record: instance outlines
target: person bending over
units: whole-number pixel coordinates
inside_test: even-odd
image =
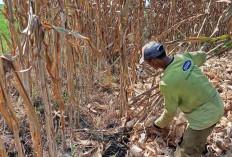
[[[154,120],[152,125],[154,129],[161,129],[168,125],[173,120],[178,108],[183,112],[188,122],[187,127],[183,135],[182,140],[177,147],[174,156],[177,157],[199,157],[205,148],[205,144],[208,136],[210,135],[218,121],[220,120],[224,113],[224,107],[223,102],[216,89],[211,85],[209,81],[201,71],[199,68],[206,60],[206,53],[202,51],[192,52],[186,52],[176,55],[172,58],[166,55],[165,49],[161,43],[152,41],[145,45],[142,49],[142,57],[140,60],[140,64],[146,63],[156,69],[162,68],[164,71],[163,75],[160,81],[160,88],[165,104],[165,108],[162,114],[158,119]]]

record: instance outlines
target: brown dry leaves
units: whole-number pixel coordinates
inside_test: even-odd
[[[225,113],[221,120],[216,126],[213,132],[209,137],[207,142],[208,146],[207,147],[209,151],[205,156],[231,156],[232,154],[232,116],[232,75],[232,52],[230,52],[220,58],[212,58],[206,61],[206,63],[201,68],[204,73],[220,94],[224,101],[225,109]],[[186,126],[186,121],[182,112],[180,112],[170,125],[162,131],[153,130],[149,130],[145,129],[144,120],[143,120],[135,126],[134,125],[143,114],[147,103],[147,101],[141,101],[143,102],[138,102],[137,107],[131,107],[130,109],[131,113],[128,121],[126,124],[127,127],[131,127],[134,126],[134,131],[130,138],[130,155],[135,156],[143,156],[147,157],[154,156],[172,156],[179,141],[183,133]],[[152,81],[149,77],[145,84],[135,84],[135,95],[139,95],[143,90],[151,88]],[[162,112],[162,107],[163,106],[159,105],[151,112],[150,116],[159,116]],[[151,95],[158,91],[156,88]],[[160,81],[157,77],[157,81],[156,84]],[[149,99],[153,100],[152,98]]]
[[[231,113],[232,105],[232,73],[232,65],[231,61],[232,57],[232,51],[225,56],[220,57],[222,58],[216,58],[208,60],[203,68],[202,68],[205,74],[209,79],[210,81],[217,89],[224,102],[225,110],[225,111],[224,115],[220,121],[217,125],[210,137],[209,140],[210,145],[208,146],[210,153],[211,156],[216,155],[224,155],[231,156],[232,144],[231,145],[232,141],[231,142],[232,136],[232,111]]]

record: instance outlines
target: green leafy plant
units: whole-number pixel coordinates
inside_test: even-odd
[[[75,157],[74,156],[76,145],[77,144],[72,145],[71,150],[71,157]]]

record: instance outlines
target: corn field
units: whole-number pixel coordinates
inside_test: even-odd
[[[1,32],[1,36],[6,40],[9,51],[5,52],[2,45],[2,37],[0,41],[2,54],[0,61],[0,120],[1,127],[0,136],[0,156],[4,157],[9,156],[31,156],[38,157],[47,156],[52,157],[69,155],[70,156],[104,156],[108,147],[113,142],[104,142],[104,138],[108,138],[109,135],[125,131],[128,125],[136,130],[141,122],[149,117],[154,106],[161,106],[163,100],[159,92],[158,85],[161,72],[147,67],[142,72],[138,62],[142,46],[149,41],[154,40],[162,42],[170,55],[185,51],[206,50],[211,57],[227,55],[232,46],[231,34],[232,30],[232,6],[230,0],[161,0],[151,0],[149,6],[145,6],[145,1],[139,0],[32,0],[4,0],[5,5],[2,13],[9,24],[8,28],[10,36],[10,41]],[[136,112],[131,108],[139,108],[144,108]],[[146,85],[147,81],[151,83]]]

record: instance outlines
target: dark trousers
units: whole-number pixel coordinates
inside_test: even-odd
[[[215,125],[212,126],[203,130],[194,130],[188,127],[185,131],[184,133],[182,142],[177,147],[176,151],[174,155],[174,157],[200,157],[205,148],[205,144],[208,136],[210,135],[213,130],[215,126]]]

